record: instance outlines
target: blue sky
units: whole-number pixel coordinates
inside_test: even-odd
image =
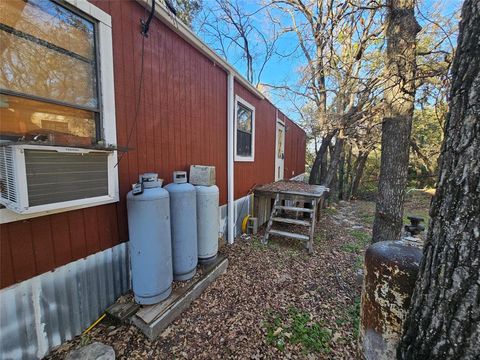
[[[305,62],[304,57],[296,55],[283,58],[279,56],[274,56],[267,64],[262,74],[260,82],[275,85],[281,85],[285,83],[294,84],[298,82],[299,76],[299,69]],[[422,26],[427,23],[424,17],[428,18],[432,11],[438,10],[443,16],[449,17],[454,17],[459,10],[463,1],[461,0],[446,0],[442,1],[424,0],[418,4],[417,19]],[[275,95],[274,93],[269,93],[269,97],[281,110],[287,114],[294,120],[299,120],[300,117],[289,99]],[[277,44],[277,51],[281,53],[289,53],[296,46],[297,42],[296,36],[292,34],[288,34],[280,39]],[[238,49],[232,48],[227,52],[228,61],[234,65],[240,73],[246,74],[245,60],[239,59],[239,53]],[[238,0],[240,5],[247,11],[253,11],[259,8],[260,0]],[[270,20],[262,15],[255,19],[255,24],[259,29],[270,25],[265,23]],[[214,40],[203,37],[214,49],[217,44]],[[211,0],[204,0],[204,6],[207,8],[213,4]],[[281,18],[282,25],[285,21],[289,26],[289,19]]]

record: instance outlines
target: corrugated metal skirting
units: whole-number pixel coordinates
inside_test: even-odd
[[[241,235],[241,230],[242,222],[244,218],[247,214],[251,214],[251,210],[253,203],[253,194],[243,197],[234,201],[235,213],[234,217],[235,225],[235,236]],[[219,236],[226,239],[227,232],[227,221],[228,209],[227,205],[222,205],[219,209]]]
[[[127,292],[130,287],[130,278],[128,260],[128,247],[125,242],[114,247],[60,267],[51,272],[43,274],[0,291],[0,359],[38,359],[46,355],[50,349],[79,334],[100,316],[106,308],[110,305],[121,295]]]

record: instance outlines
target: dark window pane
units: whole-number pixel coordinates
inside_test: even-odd
[[[252,133],[252,122],[253,112],[249,109],[245,107],[240,104],[237,104],[238,108],[237,109],[237,129],[241,130],[245,132]]]
[[[239,130],[237,130],[237,155],[242,156],[251,156],[252,154],[252,134],[250,133]]]

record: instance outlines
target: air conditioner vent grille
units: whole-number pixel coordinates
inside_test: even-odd
[[[29,150],[25,149],[25,163],[27,179],[28,195],[29,206],[35,206],[59,202],[89,198],[108,195],[108,154],[104,152],[93,152],[84,154],[37,150]]]
[[[15,176],[13,149],[8,146],[0,146],[0,188],[1,198],[13,203],[17,203],[17,196]]]

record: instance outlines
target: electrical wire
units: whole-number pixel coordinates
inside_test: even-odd
[[[148,33],[151,21],[155,12],[155,6],[156,0],[152,0],[152,4],[150,13],[146,21],[141,21],[142,28],[142,32],[141,32],[144,37],[148,37]]]
[[[140,106],[141,96],[142,98],[142,93],[144,78],[144,64],[145,36],[142,36],[141,59],[140,81],[139,84],[138,93],[135,110],[134,119],[128,134],[127,139],[126,146],[125,144],[126,150],[119,157],[115,167],[117,167],[123,158],[128,149],[131,139],[132,135],[137,123]]]

